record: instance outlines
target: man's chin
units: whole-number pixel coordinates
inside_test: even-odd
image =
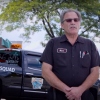
[[[75,32],[72,32],[69,34],[73,35],[77,35],[79,33]]]

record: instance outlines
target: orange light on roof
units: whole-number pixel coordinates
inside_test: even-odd
[[[21,44],[11,44],[11,48],[16,48],[14,49],[21,48]]]

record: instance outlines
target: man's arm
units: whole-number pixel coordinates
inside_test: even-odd
[[[99,77],[99,66],[98,66],[91,68],[91,70],[90,74],[86,79],[81,86],[79,86],[83,92],[89,88],[93,86],[93,85],[97,80]]]
[[[69,87],[65,84],[59,79],[58,78],[52,71],[52,66],[50,64],[43,62],[42,67],[42,75],[45,80],[53,87],[65,93],[67,89],[71,88]]]

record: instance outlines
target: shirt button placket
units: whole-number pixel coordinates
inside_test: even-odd
[[[74,46],[72,46],[72,66],[73,72],[72,76],[74,77]]]
[[[72,46],[72,67],[74,67],[74,62],[73,64],[74,56],[74,46]]]

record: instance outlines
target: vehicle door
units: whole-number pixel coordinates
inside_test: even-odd
[[[22,74],[21,59],[21,52],[20,50],[4,49],[0,49],[0,77],[2,80],[3,85],[3,89],[5,89],[4,92],[5,94],[3,95],[8,96],[14,96],[12,97],[17,96],[17,98],[20,94],[21,90]]]
[[[24,57],[24,71],[23,86],[23,91],[22,96],[30,97],[35,98],[46,98],[47,92],[47,88],[48,90],[49,86],[45,80],[43,78],[41,74],[42,74],[41,69],[41,62],[40,64],[39,60],[41,56],[42,55],[40,55],[37,53],[27,52]]]

